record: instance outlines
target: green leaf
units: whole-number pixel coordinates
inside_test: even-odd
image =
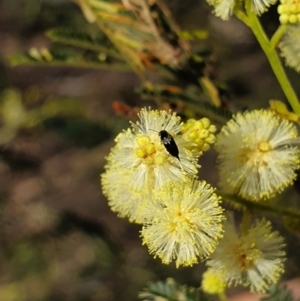
[[[163,301],[208,301],[209,299],[198,289],[193,287],[189,287],[189,288],[185,285],[181,285],[176,283],[174,279],[169,278],[164,282],[160,281],[156,282],[152,282],[148,284],[148,287],[144,289],[144,291],[139,293],[139,299],[146,301],[154,301],[158,300]]]
[[[294,301],[294,299],[292,295],[292,291],[288,289],[284,286],[274,285],[272,285],[269,290],[268,295],[261,298],[260,300],[263,301]]]
[[[119,71],[131,71],[130,67],[126,63],[109,56],[104,53],[97,53],[89,51],[85,51],[77,49],[72,49],[65,47],[60,47],[56,49],[50,50],[43,48],[39,50],[35,48],[31,48],[27,53],[16,54],[9,57],[9,61],[12,66],[24,65],[28,65],[60,67],[92,68],[95,69],[107,69]]]
[[[98,36],[94,37],[82,31],[77,31],[70,29],[53,29],[47,32],[48,38],[53,42],[55,42],[80,48],[93,51],[106,53],[108,55],[118,59],[123,60],[122,56],[105,35],[101,33]]]
[[[179,32],[178,33],[178,34],[181,39],[188,40],[203,40],[207,39],[209,34],[207,30],[192,30],[190,31],[184,30]]]

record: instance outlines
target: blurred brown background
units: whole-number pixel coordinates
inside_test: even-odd
[[[111,106],[113,101],[123,101],[131,105],[144,105],[133,90],[141,84],[134,73],[70,68],[56,68],[28,66],[24,67],[11,67],[6,60],[8,56],[17,52],[50,45],[43,33],[48,29],[59,26],[79,27],[86,23],[76,5],[66,0],[1,0],[0,8],[0,93],[9,88],[14,90],[28,108],[38,107],[47,102],[72,99],[84,113],[67,117],[55,116],[35,127],[18,132],[15,137],[0,147],[0,301],[33,301],[128,300],[136,300],[138,292],[150,281],[162,280],[170,276],[182,283],[198,286],[204,264],[193,267],[176,269],[173,265],[165,266],[148,254],[146,247],[141,245],[139,234],[140,226],[130,224],[127,220],[118,218],[109,208],[99,186],[99,174],[103,171],[104,159],[113,143],[114,136],[123,128],[128,127],[128,121],[116,115]],[[210,8],[202,1],[169,1],[167,3],[181,27],[187,29],[208,28],[211,33],[206,45],[214,53],[218,63],[217,74],[219,80],[227,82],[231,90],[232,98],[238,108],[266,107],[270,98],[281,98],[282,94],[264,56],[247,28],[234,19],[225,23],[210,14]],[[214,166],[215,155],[213,150],[202,158],[201,176],[215,186],[217,180]],[[300,256],[291,251],[293,247],[289,246],[286,278],[298,275]],[[262,19],[271,33],[277,27],[276,8]],[[295,245],[299,250],[299,244],[292,235]],[[285,195],[289,197],[296,192],[290,191]]]

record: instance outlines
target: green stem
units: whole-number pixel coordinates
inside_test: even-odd
[[[234,13],[238,19],[239,19],[245,24],[249,27],[250,27],[250,25],[247,15],[242,11],[238,9],[234,11]]]
[[[79,62],[53,61],[49,62],[43,61],[40,62],[32,61],[17,62],[14,58],[9,58],[9,61],[12,67],[23,66],[38,66],[55,67],[55,68],[59,67],[63,68],[67,67],[74,68],[94,69],[105,70],[113,70],[123,72],[128,72],[132,73],[133,72],[129,65],[123,64],[106,64],[87,62]]]
[[[231,194],[220,192],[222,191],[217,191],[218,196],[219,195],[223,197],[221,198],[227,199],[231,201],[246,207],[249,210],[255,210],[276,214],[282,217],[283,216],[289,217],[295,219],[300,220],[300,210],[296,210],[291,208],[272,205],[270,203],[264,202],[258,202],[246,200]]]
[[[251,8],[251,0],[247,0],[245,8],[246,8],[246,12],[248,16],[248,20],[252,31],[256,37],[259,43],[266,55],[268,59],[274,73],[286,97],[294,111],[298,115],[300,115],[300,105],[297,96],[292,87],[287,77],[280,60],[277,53],[273,48],[262,27],[257,17]],[[278,39],[279,35],[283,32],[279,32],[274,39]]]
[[[270,45],[272,49],[275,49],[277,46],[281,38],[286,31],[288,27],[288,25],[280,25],[276,31],[273,35],[270,41]]]
[[[246,235],[248,231],[250,222],[250,211],[247,209],[245,209],[243,213],[242,223],[241,226],[241,230],[243,235]]]

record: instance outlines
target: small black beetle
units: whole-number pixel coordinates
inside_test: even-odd
[[[160,135],[161,142],[165,147],[166,149],[169,153],[171,155],[174,157],[176,157],[180,162],[179,155],[179,151],[177,146],[172,135],[171,135],[165,130],[163,130],[159,132],[159,137]]]

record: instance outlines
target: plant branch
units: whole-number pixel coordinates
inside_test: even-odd
[[[241,225],[241,230],[244,236],[245,235],[246,235],[248,231],[250,222],[250,211],[247,209],[246,208],[243,212],[242,224]]]
[[[298,115],[300,115],[300,105],[296,94],[287,77],[281,62],[278,55],[272,46],[261,25],[259,20],[251,8],[251,1],[247,0],[245,6],[250,26],[251,29],[258,41],[268,59],[272,69],[286,97],[294,111]],[[274,38],[273,45],[278,39],[282,33],[283,28],[278,32]]]
[[[219,191],[216,193],[224,198],[244,206],[249,210],[255,210],[264,211],[282,216],[285,216],[300,220],[300,211],[295,209],[295,208],[292,209],[284,207],[272,205],[269,204],[271,203],[261,202],[256,202],[243,199],[237,196]]]
[[[270,45],[272,49],[275,49],[277,46],[281,38],[286,31],[288,27],[288,25],[280,25],[276,31],[273,35],[270,41]]]
[[[239,9],[236,9],[234,12],[235,16],[239,19],[246,25],[249,27],[250,27],[250,23],[247,16],[244,12]]]

